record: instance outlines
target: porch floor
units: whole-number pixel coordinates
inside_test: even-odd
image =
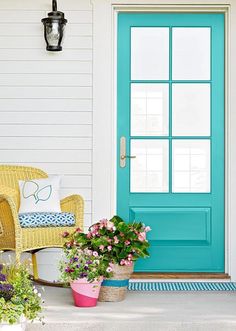
[[[184,330],[198,331],[202,330],[207,331],[231,331],[236,330],[236,292],[128,292],[126,301],[115,303],[98,303],[97,307],[91,308],[80,308],[74,307],[70,290],[62,288],[45,287],[45,292],[42,293],[45,303],[45,310],[44,314],[46,323],[43,327],[40,323],[33,323],[28,326],[27,331],[106,331],[158,331],[162,330],[167,331],[186,331]]]

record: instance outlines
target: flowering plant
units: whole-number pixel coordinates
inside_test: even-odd
[[[136,260],[140,257],[145,257],[149,256],[147,249],[149,244],[146,238],[146,233],[151,230],[149,226],[145,226],[142,222],[125,223],[119,216],[114,216],[111,220],[103,219],[92,225],[89,229],[87,234],[83,233],[80,231],[75,231],[70,237],[68,233],[64,233],[64,237],[69,238],[69,241],[65,244],[68,246],[73,245],[74,242],[82,248],[88,248],[96,251],[100,255],[102,255],[104,260],[108,263],[131,266],[135,260]]]
[[[86,278],[90,282],[101,279],[103,276],[107,278],[111,276],[112,269],[109,265],[97,251],[86,248],[81,249],[75,240],[65,244],[64,247],[65,259],[61,261],[60,266],[61,276],[62,280],[66,282],[70,282],[74,280]],[[80,233],[78,228],[76,233]]]
[[[33,285],[28,272],[26,265],[10,265],[0,264],[0,323],[3,322],[11,324],[18,323],[23,315],[27,320],[33,320],[38,317],[40,312],[42,311],[41,304],[42,304],[41,295],[38,291]]]

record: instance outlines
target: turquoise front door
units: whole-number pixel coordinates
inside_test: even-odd
[[[120,13],[118,17],[117,128],[117,214],[129,222],[134,220],[142,221],[153,229],[148,235],[150,242],[150,258],[137,261],[136,271],[157,272],[224,272],[224,96],[224,15],[215,13]]]

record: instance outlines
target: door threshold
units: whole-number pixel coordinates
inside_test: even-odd
[[[182,272],[180,273],[169,273],[149,272],[134,272],[131,277],[131,279],[230,279],[230,276],[226,273],[203,273],[199,272],[187,273]]]

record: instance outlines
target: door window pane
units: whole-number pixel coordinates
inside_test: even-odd
[[[169,84],[132,84],[131,87],[131,136],[147,136],[168,135],[169,117]]]
[[[173,28],[173,36],[172,34],[173,42],[173,79],[178,80],[210,80],[210,74],[211,38],[211,32],[210,28],[206,27],[200,28],[190,27],[192,28]]]
[[[130,177],[131,182],[130,186],[130,192],[168,192],[168,172],[169,164],[168,166],[169,151],[168,140],[150,140],[131,140],[131,155],[137,157],[131,160],[131,165],[130,170],[131,172]]]
[[[169,77],[169,28],[155,27],[132,27],[131,30],[131,80],[167,80]]]
[[[205,193],[210,192],[210,140],[173,140],[172,150],[173,152],[172,160],[173,164],[173,177],[172,192],[201,192]]]
[[[173,84],[172,89],[172,106],[173,104],[172,113],[172,132],[173,136],[210,136],[210,84],[197,84],[193,83],[189,84],[184,84],[180,83],[178,84]]]

